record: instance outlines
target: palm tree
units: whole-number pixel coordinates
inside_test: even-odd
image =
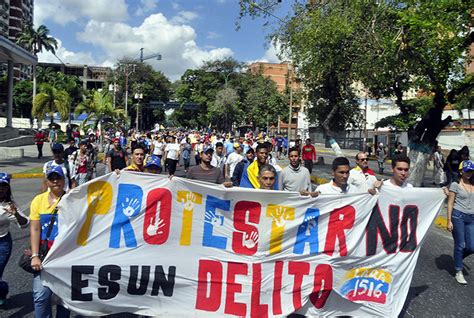
[[[95,129],[99,128],[102,133],[102,122],[114,122],[118,120],[126,120],[126,115],[125,110],[120,108],[114,108],[112,98],[108,91],[103,90],[101,91],[94,91],[92,95],[87,98],[75,108],[75,112],[74,112],[76,116],[83,113],[87,114],[87,116],[84,120],[82,125],[85,126],[88,121],[94,121],[93,127]]]
[[[44,50],[52,52],[56,56],[55,50],[57,49],[58,45],[57,40],[49,35],[49,29],[45,25],[41,25],[35,30],[32,23],[30,22],[24,24],[25,26],[16,42],[23,46],[34,54],[36,55]],[[36,66],[33,66],[33,96],[36,97]]]
[[[50,84],[46,83],[42,83],[40,86],[39,92],[34,98],[33,102],[32,115],[38,119],[38,120],[42,120],[46,114],[50,114],[51,120],[51,124],[55,123],[54,122],[53,116],[56,111],[60,113],[62,121],[68,119],[71,100],[69,95],[66,91],[62,90],[56,88]]]

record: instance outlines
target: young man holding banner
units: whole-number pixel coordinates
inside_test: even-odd
[[[317,187],[316,192],[319,192],[321,194],[333,194],[356,193],[367,192],[375,196],[377,189],[381,186],[381,182],[375,182],[372,188],[368,189],[352,186],[348,183],[350,166],[349,160],[345,157],[338,157],[333,160],[332,167],[334,179],[326,184],[323,184]]]

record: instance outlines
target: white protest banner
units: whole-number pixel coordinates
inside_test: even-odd
[[[312,316],[344,315],[396,317],[402,309],[408,291],[421,244],[444,199],[441,189],[382,189],[381,194],[323,195],[317,198],[302,197],[296,193],[230,188],[184,179],[128,172],[112,174],[96,179],[72,191],[63,198],[59,206],[59,232],[52,248],[44,262],[43,282],[62,299],[67,307],[83,315],[95,315],[127,312],[144,315],[241,316],[262,317],[283,316],[295,312]]]

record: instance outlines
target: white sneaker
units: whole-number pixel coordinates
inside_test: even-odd
[[[465,285],[467,284],[467,282],[464,277],[462,271],[457,271],[455,277],[456,281],[460,284]]]

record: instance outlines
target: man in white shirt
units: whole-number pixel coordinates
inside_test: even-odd
[[[220,168],[223,173],[226,177],[224,169],[226,161],[226,158],[224,154],[224,146],[222,142],[216,142],[215,146],[215,150],[211,161],[211,166],[218,168]]]
[[[319,192],[321,194],[335,194],[356,193],[367,192],[373,195],[377,192],[375,187],[372,188],[365,191],[362,191],[356,187],[352,186],[348,183],[350,166],[349,160],[345,157],[338,157],[333,160],[332,165],[333,177],[332,181],[321,185],[317,187],[316,192]],[[380,184],[375,185],[380,187]]]
[[[356,162],[356,167],[350,170],[349,178],[348,180],[348,184],[353,187],[358,188],[362,193],[373,187],[377,179],[373,170],[369,168],[368,163],[368,155],[364,152],[360,152],[355,156]]]
[[[409,175],[410,163],[410,159],[406,156],[397,156],[392,159],[392,172],[393,174],[391,178],[383,181],[383,186],[388,187],[408,188],[412,188],[414,186],[406,181]]]
[[[226,161],[226,165],[227,171],[226,175],[230,177],[234,175],[233,174],[235,168],[238,163],[244,159],[242,155],[241,156],[242,149],[239,143],[234,143],[233,146],[234,151],[229,154]]]

